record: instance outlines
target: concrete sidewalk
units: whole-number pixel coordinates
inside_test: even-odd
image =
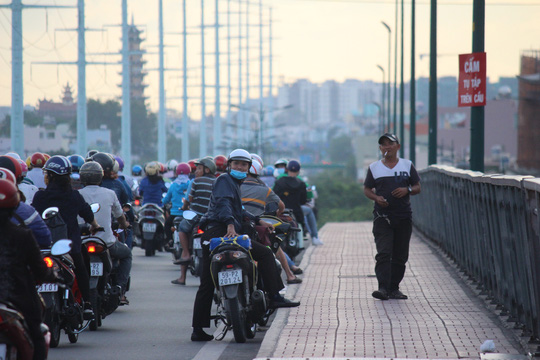
[[[311,246],[306,250],[301,266],[304,270],[303,284],[289,286],[286,297],[301,301],[301,307],[279,310],[265,337],[257,357],[263,359],[374,358],[457,359],[469,358],[478,359],[480,346],[486,340],[494,340],[498,354],[519,354],[524,352],[512,330],[505,328],[500,318],[496,316],[461,278],[455,268],[439,255],[436,250],[414,234],[411,241],[410,257],[406,273],[400,289],[409,296],[409,300],[394,300],[382,301],[372,298],[371,293],[378,287],[374,271],[374,256],[376,251],[371,230],[372,222],[356,223],[333,223],[325,225],[319,234],[325,245],[319,247]]]

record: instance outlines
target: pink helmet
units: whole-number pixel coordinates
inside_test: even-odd
[[[21,159],[18,159],[18,160],[21,165],[22,173],[21,175],[24,177],[26,176],[28,171],[28,167],[25,161]]]
[[[189,164],[185,163],[180,163],[176,168],[176,174],[179,175],[183,174],[184,175],[189,175],[191,172],[191,168]]]

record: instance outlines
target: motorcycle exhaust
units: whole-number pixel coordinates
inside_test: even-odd
[[[263,318],[266,313],[267,309],[267,308],[266,298],[264,292],[261,290],[256,290],[252,293],[251,298],[251,300],[253,308],[253,320],[258,321]]]

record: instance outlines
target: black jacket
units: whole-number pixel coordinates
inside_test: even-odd
[[[298,223],[304,223],[304,217],[301,205],[307,204],[307,195],[306,184],[297,177],[285,176],[278,179],[275,183],[273,190],[282,200],[287,208],[292,209]]]
[[[67,226],[67,237],[73,241],[72,248],[72,253],[79,253],[81,250],[81,240],[77,217],[79,215],[85,222],[90,223],[94,220],[94,215],[89,205],[78,191],[72,189],[66,190],[61,188],[55,184],[49,184],[46,189],[38,191],[33,198],[32,206],[36,209],[39,214],[49,207],[58,207],[60,214]]]
[[[205,215],[201,218],[200,225],[204,230],[207,225],[211,225],[226,224],[224,225],[234,224],[235,230],[238,234],[242,234],[242,224],[245,217],[258,223],[258,218],[252,215],[243,209],[240,190],[241,180],[234,179],[227,173],[221,175],[215,180],[208,209]]]
[[[45,263],[42,258],[39,248],[32,234],[31,230],[17,226],[9,221],[0,224],[0,300],[12,302],[23,314],[26,319],[36,322],[41,322],[41,307],[36,288],[36,283],[49,282],[54,282],[56,277],[50,269],[46,267]]]

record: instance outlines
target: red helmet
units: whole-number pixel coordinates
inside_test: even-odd
[[[46,153],[42,153],[46,161],[50,159],[51,157],[52,156]]]
[[[196,162],[197,160],[195,159],[193,160],[189,160],[187,164],[190,166],[191,170],[191,172],[195,172],[196,168]]]
[[[160,173],[163,174],[166,172],[167,172],[167,167],[162,163],[160,162],[158,163],[160,167]]]
[[[16,184],[16,178],[12,171],[6,168],[0,167],[0,179],[6,179],[10,181],[14,184]]]
[[[191,172],[191,168],[189,164],[185,163],[179,163],[176,169],[176,174],[179,175],[183,174],[184,175],[189,175]]]
[[[217,170],[221,172],[225,172],[227,169],[227,157],[223,155],[217,155],[214,159],[215,165],[216,163]]]
[[[15,176],[16,179],[22,181],[22,170],[21,165],[18,160],[10,156],[6,155],[2,155],[1,157],[0,155],[0,167],[6,168],[10,170]]]
[[[42,153],[37,152],[33,154],[32,153],[30,160],[32,167],[36,167],[41,168],[45,165],[47,159],[46,158]]]
[[[7,179],[0,179],[0,208],[15,208],[18,206],[20,199],[18,189],[14,183]]]

